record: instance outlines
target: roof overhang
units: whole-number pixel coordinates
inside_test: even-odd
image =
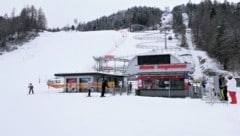
[[[120,77],[125,77],[123,75],[113,74],[108,73],[96,72],[83,72],[81,73],[59,73],[53,74],[57,77],[62,77],[77,76],[100,76],[104,77],[105,76]]]

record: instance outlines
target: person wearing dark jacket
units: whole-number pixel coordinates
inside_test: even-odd
[[[102,88],[101,97],[106,97],[104,96],[106,88],[107,87],[108,89],[108,85],[106,80],[104,80],[102,84]]]
[[[29,93],[27,94],[32,94],[30,93],[34,94],[33,88],[35,87],[31,84],[33,83],[30,83],[28,87],[29,89]]]
[[[128,85],[128,90],[127,94],[129,95],[131,93],[132,89],[132,83],[130,81]]]
[[[219,80],[220,92],[221,99],[225,101],[228,101],[228,98],[227,91],[228,93],[227,88],[227,81],[224,76],[221,76]]]

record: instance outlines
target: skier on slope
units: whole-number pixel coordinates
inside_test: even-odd
[[[108,83],[107,85],[107,80],[103,80],[102,87],[101,97],[105,97],[104,93],[105,94],[106,87],[109,88]]]
[[[31,84],[33,83],[29,83],[28,89],[29,87],[29,93],[27,94],[32,94],[30,93],[34,94],[33,88],[35,87]]]

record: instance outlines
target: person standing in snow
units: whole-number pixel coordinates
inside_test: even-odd
[[[133,83],[129,82],[128,87],[128,94],[127,92],[128,96],[131,92],[132,90],[132,84]]]
[[[228,101],[227,90],[227,81],[224,76],[220,76],[219,82],[220,90],[221,99],[225,101]]]
[[[91,97],[91,93],[92,85],[90,81],[88,81],[87,85],[88,93],[88,97]]]
[[[101,97],[106,97],[104,96],[106,88],[106,87],[109,88],[107,82],[107,80],[104,80],[102,84],[102,88]]]
[[[29,83],[28,89],[29,87],[29,93],[27,94],[32,94],[30,93],[34,94],[33,88],[35,87],[31,84],[33,83]]]
[[[236,85],[236,81],[231,74],[230,76],[229,74],[227,84],[227,89],[231,98],[231,102],[229,103],[233,104],[237,104],[236,91],[237,90]]]

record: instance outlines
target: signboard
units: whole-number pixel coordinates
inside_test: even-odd
[[[185,64],[180,63],[178,64],[165,64],[151,65],[139,65],[139,69],[141,70],[154,69],[185,69],[187,66],[187,64],[183,63]]]
[[[103,57],[106,59],[114,59],[114,55],[108,55],[110,54],[106,55]]]
[[[185,77],[182,75],[141,75],[143,76],[138,76],[138,79],[144,80],[149,79],[180,79]]]
[[[67,83],[77,83],[77,79],[75,78],[67,78]]]
[[[102,68],[104,69],[102,70],[113,70],[113,67],[108,66],[106,66]]]

